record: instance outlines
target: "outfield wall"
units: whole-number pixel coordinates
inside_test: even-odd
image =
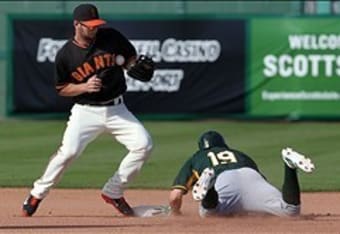
[[[300,15],[300,7],[297,2],[292,3],[282,2],[275,5],[233,2],[223,3],[218,1],[209,3],[184,1],[147,3],[137,2],[96,2],[103,16],[107,19],[112,26],[117,27],[133,41],[140,52],[146,52],[156,57],[157,69],[152,85],[144,85],[129,81],[129,91],[126,96],[127,103],[134,112],[151,118],[185,116],[219,116],[223,117],[236,116],[246,117],[335,118],[340,116],[336,109],[338,94],[336,87],[337,67],[337,57],[333,55],[336,45],[326,45],[327,48],[300,49],[292,48],[290,39],[293,33],[300,40],[320,40],[323,34],[327,41],[337,37],[336,26],[338,22],[335,18],[296,17]],[[1,60],[2,71],[8,82],[2,81],[1,89],[2,114],[8,116],[39,115],[46,114],[51,116],[66,113],[70,106],[70,102],[56,96],[52,87],[53,83],[51,72],[53,65],[53,56],[43,63],[37,59],[41,39],[52,38],[53,42],[66,40],[72,31],[70,24],[72,8],[80,2],[64,2],[23,3],[1,3],[2,9],[6,9],[4,21],[6,39],[2,41]],[[174,45],[178,46],[190,44],[180,53],[189,53],[190,48],[198,48],[196,55],[167,57],[156,48]]]

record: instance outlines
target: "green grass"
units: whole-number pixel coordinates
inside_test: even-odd
[[[181,121],[176,122],[156,121],[144,122],[145,127],[149,130],[154,142],[154,150],[151,157],[135,180],[128,186],[132,188],[158,188],[165,189],[170,187],[175,175],[182,164],[197,148],[197,139],[202,132],[211,129],[217,130],[223,134],[231,147],[240,149],[253,157],[270,182],[276,186],[280,187],[282,183],[283,169],[280,153],[281,148],[288,146],[311,156],[316,165],[315,173],[308,175],[299,173],[302,191],[340,191],[340,174],[338,146],[340,127],[340,123],[334,122],[288,122],[226,121],[210,120],[208,121]],[[33,182],[43,173],[50,156],[58,147],[61,141],[66,121],[55,121],[10,120],[0,122],[0,187],[31,187]],[[126,152],[125,148],[114,140],[108,135],[102,135],[88,146],[84,153],[77,159],[65,173],[57,187],[68,188],[100,188],[115,171]]]

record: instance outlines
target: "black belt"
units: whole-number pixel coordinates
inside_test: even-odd
[[[123,98],[121,97],[119,97],[111,100],[100,102],[93,102],[79,103],[79,102],[77,103],[81,105],[96,106],[112,106],[121,104],[123,102]]]

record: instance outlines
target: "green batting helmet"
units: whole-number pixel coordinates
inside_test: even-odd
[[[219,132],[213,131],[207,131],[201,135],[199,139],[198,144],[200,150],[204,150],[208,149],[212,147],[228,147],[224,140],[223,136],[218,133]]]

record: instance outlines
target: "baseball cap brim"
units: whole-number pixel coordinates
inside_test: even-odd
[[[106,24],[106,21],[105,21],[101,19],[92,19],[94,20],[82,21],[82,25],[83,24],[89,27],[96,27],[101,25]]]

